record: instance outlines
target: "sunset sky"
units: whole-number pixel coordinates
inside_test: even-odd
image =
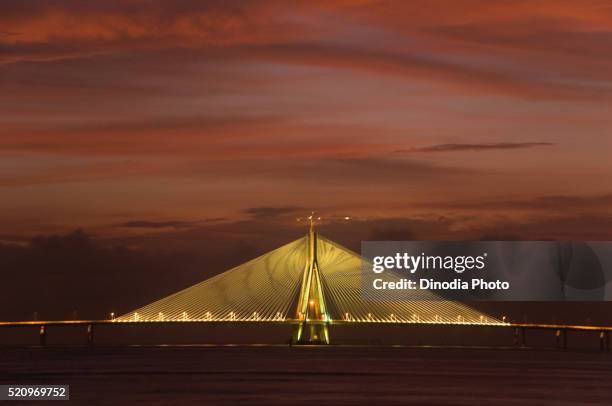
[[[39,234],[66,233],[79,228],[100,237],[134,236],[210,227],[230,227],[256,219],[294,225],[295,219],[316,209],[326,220],[349,216],[358,224],[410,221],[417,238],[477,237],[488,232],[516,234],[523,238],[542,237],[612,239],[612,4],[608,1],[366,1],[52,1],[19,0],[0,3],[0,240],[11,241]]]

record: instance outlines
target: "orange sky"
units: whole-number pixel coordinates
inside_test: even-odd
[[[64,232],[80,227],[101,235],[147,232],[137,223],[232,221],[259,216],[258,208],[269,208],[279,221],[290,221],[314,208],[328,216],[349,216],[364,220],[402,218],[443,223],[448,235],[503,224],[544,229],[544,233],[583,238],[612,238],[611,138],[612,122],[612,6],[609,1],[364,1],[156,1],[108,2],[61,1],[3,1],[0,10],[0,240],[40,233]]]

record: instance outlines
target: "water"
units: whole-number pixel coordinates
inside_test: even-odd
[[[461,405],[612,405],[612,354],[593,351],[530,350],[471,348],[344,347],[228,346],[158,346],[154,347],[99,347],[17,348],[0,350],[0,384],[70,384],[71,403],[86,405],[160,405],[183,404],[218,405],[351,405],[355,404],[382,405],[430,404]]]

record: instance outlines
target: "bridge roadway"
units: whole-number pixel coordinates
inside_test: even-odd
[[[358,322],[352,321],[335,320],[333,321],[308,321],[309,324],[348,325],[378,325],[382,324],[407,326],[428,325],[450,325],[507,329],[513,329],[514,345],[518,347],[526,347],[526,333],[530,330],[545,330],[554,331],[557,346],[561,348],[567,348],[567,333],[571,331],[597,333],[601,350],[610,350],[610,337],[612,333],[612,326],[572,325],[528,323],[498,323],[440,322],[423,322],[363,321]],[[161,321],[155,320],[145,321],[121,321],[110,319],[106,320],[59,320],[37,321],[14,321],[0,322],[0,328],[38,327],[41,347],[45,345],[48,327],[75,326],[82,326],[86,328],[88,344],[94,345],[94,327],[104,325],[150,325],[154,324],[175,325],[190,323],[196,323],[212,325],[246,325],[258,323],[270,325],[298,325],[305,322],[303,320],[293,319],[264,321],[260,320],[169,320]]]

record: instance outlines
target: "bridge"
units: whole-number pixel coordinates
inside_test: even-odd
[[[281,324],[294,326],[291,341],[295,344],[327,344],[331,342],[329,326],[363,324],[478,326],[514,329],[515,345],[526,344],[526,331],[530,329],[553,330],[559,346],[567,346],[567,331],[597,332],[602,347],[609,348],[609,338],[612,327],[510,323],[480,312],[463,303],[444,299],[427,290],[411,291],[411,300],[369,300],[362,295],[361,276],[362,260],[361,256],[319,235],[311,225],[307,235],[218,275],[125,314],[106,320],[48,321],[0,322],[0,327],[38,326],[41,344],[45,344],[48,327],[63,325],[81,325],[86,327],[88,342],[93,344],[93,333],[95,325],[126,324],[142,325],[147,324],[203,323],[210,324]],[[386,282],[397,282],[401,277],[391,271],[379,274]]]
[[[505,325],[506,323],[475,310],[462,303],[445,300],[429,291],[420,291],[413,294],[414,300],[407,301],[387,300],[368,300],[362,296],[361,276],[362,258],[357,254],[317,234],[311,224],[308,235],[209,279],[116,318],[119,323],[176,321],[223,322],[289,323],[295,325],[293,343],[330,343],[329,325],[333,323],[415,323]],[[399,275],[389,272],[381,276],[387,281],[399,281]]]

